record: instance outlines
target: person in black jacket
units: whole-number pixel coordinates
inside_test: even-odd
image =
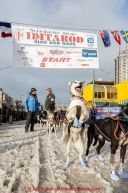
[[[97,109],[93,107],[91,110],[91,120],[94,121],[96,120]]]
[[[109,103],[106,99],[105,102],[103,106],[104,107],[109,106]]]
[[[45,100],[45,107],[46,111],[47,109],[51,109],[49,110],[53,112],[55,109],[55,96],[52,92],[52,89],[51,88],[47,88],[46,90],[47,96]]]

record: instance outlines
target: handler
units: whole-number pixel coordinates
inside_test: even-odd
[[[32,88],[31,91],[27,96],[25,100],[25,109],[27,114],[26,118],[28,119],[26,119],[25,132],[28,132],[29,126],[31,123],[30,130],[30,131],[34,131],[34,124],[36,117],[36,113],[39,112],[38,103],[38,101],[36,93],[37,90],[34,88]]]
[[[51,88],[47,88],[46,90],[47,96],[45,100],[45,108],[47,111],[49,108],[51,112],[54,112],[55,108],[55,96],[52,92],[52,89]]]

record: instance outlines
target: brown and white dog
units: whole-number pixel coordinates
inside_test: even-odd
[[[55,138],[59,137],[57,136],[56,127],[56,123],[57,123],[54,117],[54,113],[49,110],[47,112],[47,132],[46,137],[47,135],[48,139],[52,139],[51,131],[52,132],[53,130],[55,134]]]
[[[42,118],[40,115],[37,115],[37,127],[39,123],[40,127],[41,130],[45,124],[47,127],[47,119]]]
[[[68,126],[64,121],[63,126],[63,143],[66,143],[67,149],[67,161],[64,165],[63,167],[64,169],[68,168],[69,164],[69,157],[70,151],[73,147],[77,149],[79,152],[79,158],[82,167],[86,166],[86,165],[83,160],[84,149],[85,141],[85,123],[86,121],[89,117],[88,111],[87,110],[85,104],[82,99],[82,87],[84,83],[84,80],[83,82],[76,80],[78,81],[71,82],[67,82],[68,86],[70,86],[70,92],[72,96],[71,101],[65,116],[67,123],[68,121]]]

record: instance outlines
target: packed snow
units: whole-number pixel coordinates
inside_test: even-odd
[[[109,175],[110,147],[110,143],[106,142],[105,146],[101,149],[101,155],[105,158],[105,162],[100,162],[96,153],[96,147],[91,146],[89,157],[89,161],[86,168],[82,168],[79,162],[78,153],[74,148],[71,152],[71,162],[68,169],[66,170],[63,169],[63,165],[66,161],[66,145],[62,143],[62,139],[61,135],[58,139],[52,138],[50,141],[46,136],[46,132],[45,127],[42,129],[35,124],[35,131],[33,132],[25,133],[24,130],[25,121],[21,121],[19,122],[15,122],[11,125],[7,123],[3,123],[0,127],[0,193],[14,193],[45,192],[49,193],[58,192],[69,193],[76,192],[73,188],[77,187],[84,188],[98,188],[101,190],[93,191],[86,190],[84,191],[76,191],[77,192],[89,192],[112,193],[128,193],[128,180],[122,178],[120,174],[119,163],[120,165],[120,153],[118,148],[116,155],[116,163],[115,161],[117,175],[120,177],[120,181],[116,182],[111,180]],[[126,153],[125,164],[125,169],[128,173],[128,153]],[[58,187],[64,187],[66,190],[58,190],[52,189]],[[43,188],[53,188],[50,190],[43,190]],[[58,135],[61,130],[58,129]],[[85,148],[86,150],[86,143]],[[86,139],[87,142],[87,136]]]

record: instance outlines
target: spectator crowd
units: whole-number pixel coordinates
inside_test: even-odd
[[[16,121],[25,120],[26,118],[26,111],[23,109],[15,110],[15,109],[11,104],[10,107],[7,107],[5,104],[2,109],[1,107],[0,110],[0,125],[3,123],[7,123],[11,124],[14,122],[12,121]]]

